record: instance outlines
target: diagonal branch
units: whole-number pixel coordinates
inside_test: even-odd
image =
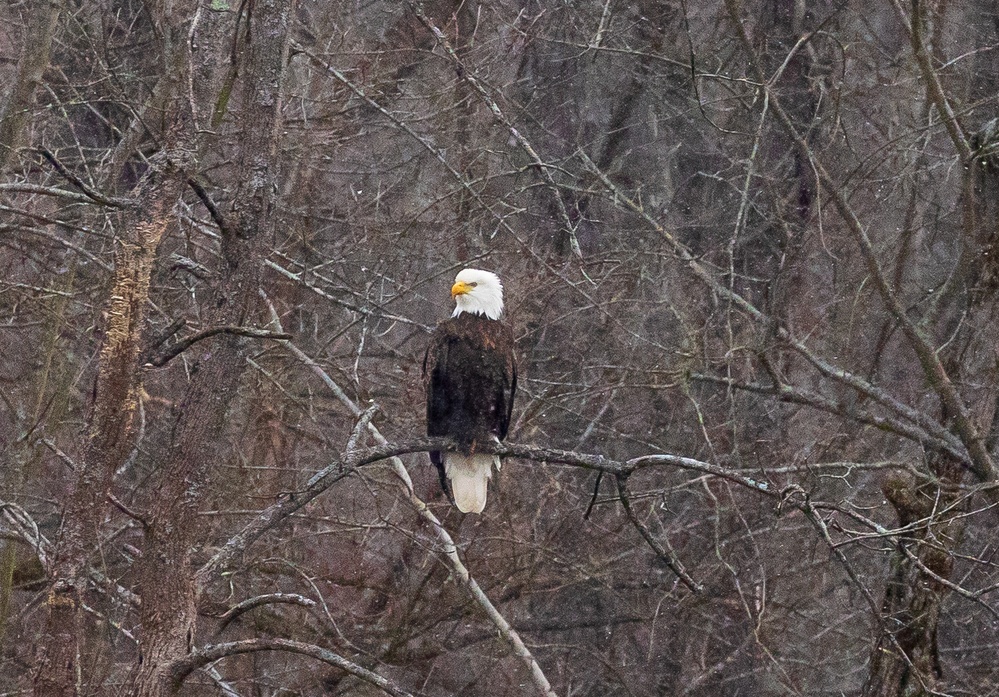
[[[558,186],[552,175],[553,167],[542,159],[530,142],[503,113],[496,101],[491,97],[480,79],[463,62],[445,35],[423,11],[423,3],[410,1],[408,4],[422,24],[431,32],[442,47],[455,68],[458,77],[471,85],[500,124],[504,126],[512,137],[528,156],[546,184],[551,190],[557,206],[561,222],[569,239],[572,252],[579,258],[583,257],[576,234],[575,226],[572,222]]]
[[[838,402],[818,394],[783,383],[769,385],[745,382],[726,377],[693,373],[688,376],[693,380],[722,385],[729,388],[760,394],[769,395],[780,401],[798,404],[829,413],[883,430],[913,441],[930,450],[940,450],[964,465],[970,465],[970,461],[959,440],[949,432],[946,440],[935,434],[931,434],[918,425],[900,419],[873,413],[849,403]]]
[[[867,231],[848,202],[839,185],[835,182],[804,137],[800,134],[775,93],[768,88],[752,43],[741,20],[736,0],[726,0],[726,4],[737,32],[759,80],[769,92],[769,102],[781,125],[810,164],[856,242],[869,272],[881,298],[890,313],[897,321],[919,361],[925,377],[940,399],[971,457],[971,469],[982,482],[993,482],[999,480],[999,471],[985,446],[984,440],[967,406],[944,366],[929,334],[911,318],[886,276]]]
[[[202,588],[217,574],[228,568],[246,549],[267,532],[317,498],[335,484],[351,474],[360,467],[404,454],[438,448],[447,443],[444,439],[424,439],[388,444],[387,443],[347,453],[344,457],[338,458],[314,475],[302,490],[280,494],[276,502],[263,510],[241,530],[224,543],[212,558],[199,568],[196,574],[198,584]]]
[[[360,86],[330,64],[296,43],[295,48],[306,56],[368,105],[413,139],[439,162],[465,193],[490,215],[498,226],[520,245],[520,249],[554,277],[559,278],[569,290],[581,296],[588,306],[597,308],[607,320],[639,341],[647,342],[649,338],[634,333],[633,329],[608,310],[578,284],[568,279],[563,269],[555,266],[535,251],[529,241],[510,225],[508,215],[494,209],[460,172],[447,160],[446,153],[417,132],[405,122],[376,101]],[[327,294],[301,277],[267,260],[266,265],[289,278],[301,283],[314,292],[346,307],[349,305]],[[416,325],[412,320],[385,315],[392,319]]]
[[[410,476],[399,457],[391,456],[390,461],[395,473],[403,483],[407,498],[420,516],[430,524],[442,546],[443,556],[448,565],[472,598],[487,615],[518,657],[524,662],[538,691],[547,697],[557,697],[543,671],[516,631],[502,615],[471,575],[461,559],[454,541],[438,518],[416,494]],[[288,350],[311,369],[346,407],[358,418],[363,421],[366,414],[320,366],[291,342],[284,342]],[[378,443],[387,446],[388,442],[373,423],[367,420],[367,430]],[[279,318],[271,307],[272,322],[280,328]]]
[[[43,148],[39,152],[60,174],[76,187],[89,199],[94,202],[105,206],[123,209],[137,205],[138,200],[109,196],[103,194],[84,182],[67,168],[48,150]]]
[[[59,188],[23,182],[13,182],[0,184],[0,191],[6,191],[20,193],[36,194],[57,197],[78,203],[93,203],[92,197]]]
[[[627,489],[627,476],[620,475],[615,478],[623,507],[633,525],[657,555],[692,592],[697,593],[703,592],[703,586],[691,578],[669,544],[668,540],[663,544],[653,536],[650,530],[637,516],[632,507],[629,493]]]
[[[910,23],[899,0],[891,0],[892,4],[908,32],[916,61],[927,87],[927,91],[930,99],[937,110],[950,138],[962,161],[967,162],[971,159],[972,149],[946,95],[939,77],[933,67],[931,57],[927,51],[924,36],[925,23],[922,0],[912,0],[912,18]]]
[[[632,199],[586,156],[581,150],[578,154],[594,175],[598,177],[614,198],[615,202],[631,210],[638,215],[670,245],[676,255],[683,261],[699,280],[718,296],[730,302],[744,312],[760,326],[772,328],[778,338],[801,356],[825,377],[845,385],[912,422],[939,440],[950,443],[954,448],[961,450],[963,444],[947,429],[928,415],[902,402],[885,390],[860,376],[828,362],[743,296],[720,281],[707,265],[638,203]]]
[[[511,646],[514,653],[525,662],[536,686],[545,697],[557,697],[540,667],[518,634],[491,602],[471,575],[459,556],[455,542],[437,517],[415,493],[411,479],[398,455],[411,452],[441,449],[450,444],[447,439],[427,438],[396,444],[389,443],[370,420],[372,413],[362,410],[320,366],[290,341],[282,344],[316,375],[357,418],[380,445],[350,451],[312,477],[303,491],[283,495],[277,502],[263,511],[241,531],[227,541],[217,553],[196,572],[197,584],[203,588],[216,574],[230,564],[258,538],[361,466],[382,460],[389,459],[396,474],[403,483],[407,497],[420,516],[432,526],[442,547],[444,558],[457,578]],[[272,322],[280,328],[278,317],[272,308]]]

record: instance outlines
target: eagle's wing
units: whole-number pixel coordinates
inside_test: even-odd
[[[446,395],[443,372],[446,368],[449,350],[449,342],[447,338],[436,334],[428,346],[425,356],[423,368],[426,397],[426,413],[427,435],[432,436],[447,435],[442,427],[447,421],[449,405]],[[430,453],[431,459],[438,467],[442,466],[441,454],[435,451]]]
[[[428,345],[423,362],[423,375],[426,397],[426,420],[428,436],[446,435],[441,427],[447,420],[448,403],[444,397],[445,392],[443,388],[441,371],[447,362],[449,341],[436,334]],[[440,451],[430,451],[428,454],[438,473],[441,486],[450,502],[455,502],[447,479],[443,455]]]
[[[501,441],[506,438],[511,421],[513,405],[517,386],[517,373],[516,362],[511,352],[508,361],[509,368],[504,380],[500,385],[496,399],[496,412],[499,418],[499,430],[498,435]]]

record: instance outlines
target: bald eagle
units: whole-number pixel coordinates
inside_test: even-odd
[[[464,269],[457,276],[451,290],[456,306],[451,318],[440,323],[434,332],[424,358],[423,374],[426,393],[427,435],[434,437],[450,437],[457,443],[458,451],[430,452],[431,461],[437,467],[442,487],[460,511],[481,513],[486,503],[487,484],[492,475],[492,467],[500,468],[499,456],[476,452],[479,443],[504,440],[508,432],[517,380],[512,332],[500,319],[503,309],[502,284],[494,273],[475,269]]]

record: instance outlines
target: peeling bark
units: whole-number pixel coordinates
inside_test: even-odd
[[[115,279],[106,307],[107,324],[101,349],[92,405],[73,494],[67,506],[54,564],[53,582],[46,601],[48,620],[37,658],[34,686],[36,697],[76,695],[82,632],[79,628],[82,597],[86,586],[85,574],[90,555],[100,542],[100,529],[107,507],[106,499],[114,472],[128,456],[133,445],[141,375],[138,359],[149,291],[150,277],[158,246],[170,222],[172,208],[183,188],[183,179],[171,173],[164,182],[144,184],[140,207],[126,214],[115,257]]]

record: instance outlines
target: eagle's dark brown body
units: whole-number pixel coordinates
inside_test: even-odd
[[[434,333],[424,359],[424,379],[426,391],[427,432],[429,436],[446,436],[454,439],[459,447],[459,456],[474,455],[476,444],[493,439],[501,440],[507,436],[517,381],[512,332],[503,322],[467,312],[440,323]],[[448,456],[455,457],[455,453],[430,452],[430,458],[438,469],[443,487],[448,493],[448,479],[457,484],[453,471],[446,470]],[[487,467],[491,467],[493,456],[482,456]]]

